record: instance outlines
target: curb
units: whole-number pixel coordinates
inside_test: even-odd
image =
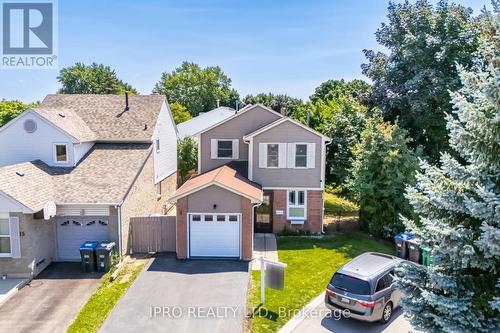
[[[290,333],[305,319],[302,315],[297,315],[289,320],[278,332],[279,333]],[[324,297],[325,293],[323,292],[315,298],[301,309],[300,312],[304,312],[308,311],[313,310],[319,306],[324,300]]]

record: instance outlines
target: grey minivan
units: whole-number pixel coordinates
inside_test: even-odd
[[[333,276],[327,287],[325,295],[325,302],[327,307],[331,310],[349,310],[348,317],[364,321],[374,322],[379,320],[385,324],[390,320],[393,310],[398,307],[403,293],[393,286],[394,268],[402,259],[392,256],[384,254],[372,252],[367,252],[355,258],[341,267]]]

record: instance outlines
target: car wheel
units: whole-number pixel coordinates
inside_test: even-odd
[[[392,306],[392,302],[391,304],[390,302],[386,304],[383,310],[381,321],[384,324],[389,322],[391,318],[392,314],[393,307]]]

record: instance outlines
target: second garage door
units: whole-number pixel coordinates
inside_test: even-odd
[[[241,214],[189,214],[189,230],[190,257],[240,257],[240,228]]]
[[[109,240],[109,236],[108,217],[74,217],[69,216],[65,217],[61,217],[57,219],[57,237],[58,259],[64,261],[76,261],[80,260],[79,248],[85,241],[94,240],[96,241]]]

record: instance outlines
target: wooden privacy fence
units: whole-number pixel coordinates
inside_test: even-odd
[[[176,252],[176,216],[153,216],[151,217],[134,217],[130,218],[130,252],[133,253],[170,252]]]

